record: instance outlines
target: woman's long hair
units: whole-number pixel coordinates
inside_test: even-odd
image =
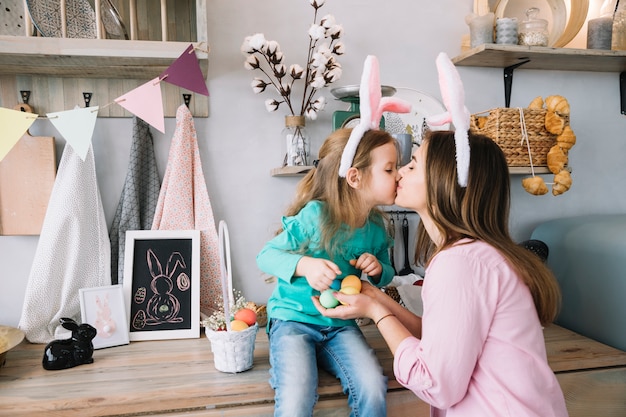
[[[349,186],[345,178],[340,177],[338,173],[342,154],[352,129],[339,129],[330,134],[319,150],[319,160],[316,168],[312,169],[298,184],[295,198],[285,213],[286,217],[295,215],[309,202],[316,199],[325,203],[321,223],[321,246],[329,255],[341,244],[335,237],[340,228],[345,225],[352,229],[362,226],[364,220],[370,220],[382,224],[383,220],[381,211],[375,210],[371,214],[356,190]],[[352,166],[358,169],[361,173],[363,181],[368,181],[371,172],[372,154],[373,150],[388,143],[396,143],[394,138],[384,131],[376,130],[369,130],[363,136],[357,148]]]
[[[416,249],[416,261],[426,264],[438,252],[449,247],[461,239],[466,238],[485,242],[496,248],[507,260],[530,290],[540,321],[544,325],[554,320],[560,307],[560,291],[557,281],[552,273],[537,255],[515,243],[511,238],[508,227],[510,206],[510,178],[505,156],[499,146],[487,136],[469,133],[470,153],[470,161],[468,183],[466,188],[458,186],[454,131],[433,131],[427,134],[425,140],[427,148],[425,160],[426,167],[427,201],[429,214],[444,239],[442,245],[436,248],[421,223],[418,229],[418,241]]]

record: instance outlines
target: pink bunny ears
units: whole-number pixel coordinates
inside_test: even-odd
[[[451,122],[455,128],[455,139],[458,183],[462,187],[466,187],[469,173],[470,153],[468,134],[470,126],[470,114],[464,103],[464,88],[459,74],[454,65],[446,54],[442,52],[438,56],[436,60],[439,76],[439,81],[443,102],[447,110],[445,113],[429,117],[425,121],[432,126],[439,126]]]
[[[369,55],[366,59],[364,65],[359,92],[360,108],[360,121],[358,125],[353,128],[348,141],[343,152],[339,169],[339,177],[345,177],[349,168],[351,167],[358,146],[365,132],[378,129],[383,112],[388,111],[399,113],[408,113],[411,109],[411,105],[403,100],[390,97],[382,97],[379,72],[379,65],[378,60],[375,56]]]

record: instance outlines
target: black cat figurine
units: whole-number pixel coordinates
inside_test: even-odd
[[[61,318],[59,321],[64,328],[72,331],[72,335],[70,339],[54,340],[47,344],[44,353],[42,364],[46,370],[59,370],[74,367],[79,365],[93,363],[93,351],[94,349],[92,341],[98,331],[88,323],[78,324],[71,318]]]

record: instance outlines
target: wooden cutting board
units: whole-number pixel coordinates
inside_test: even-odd
[[[56,175],[56,161],[54,137],[34,137],[26,132],[0,163],[0,235],[36,235],[40,234],[48,203]]]

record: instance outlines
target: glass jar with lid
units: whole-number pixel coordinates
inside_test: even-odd
[[[549,35],[548,28],[548,21],[537,17],[540,11],[537,7],[530,7],[526,12],[527,20],[522,21],[519,25],[518,44],[520,45],[535,46],[548,46]]]

